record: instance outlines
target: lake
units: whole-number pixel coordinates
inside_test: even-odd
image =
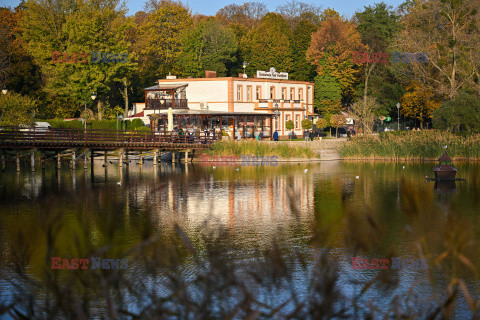
[[[128,167],[119,168],[118,164],[97,162],[94,168],[69,170],[66,165],[58,172],[52,164],[43,171],[30,172],[27,164],[21,173],[15,173],[13,164],[0,174],[0,248],[3,258],[0,264],[0,318],[14,319],[17,312],[32,318],[177,318],[184,319],[217,318],[243,319],[343,317],[351,318],[392,315],[440,318],[448,315],[458,318],[470,317],[479,297],[480,235],[480,165],[460,162],[457,177],[465,180],[444,185],[426,180],[425,175],[433,176],[434,162],[418,163],[354,162],[328,161],[312,164],[292,164],[272,166],[174,165],[167,163],[155,167],[149,162],[140,167],[133,160]]]

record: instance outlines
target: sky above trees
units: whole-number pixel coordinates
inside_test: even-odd
[[[341,14],[350,17],[357,11],[362,11],[364,6],[374,5],[379,0],[362,0],[358,1],[344,0],[323,0],[321,1],[305,1],[308,3],[323,7],[324,9],[328,7],[334,9]],[[214,15],[220,9],[229,4],[236,4],[240,5],[246,1],[240,0],[229,1],[223,0],[211,0],[207,1],[203,0],[183,0],[182,2],[190,8],[193,14],[197,13],[207,15]],[[128,15],[133,15],[137,12],[143,10],[146,1],[126,0],[126,4],[129,10]],[[259,1],[266,5],[269,10],[274,10],[278,7],[290,1],[284,0],[267,0],[263,1]],[[0,5],[13,8],[17,6],[20,2],[20,0],[0,0]],[[400,0],[388,0],[382,2],[395,7],[404,2]]]

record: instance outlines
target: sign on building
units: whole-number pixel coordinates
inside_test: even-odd
[[[272,67],[268,72],[266,71],[257,71],[257,78],[274,79],[288,80],[288,73],[282,72],[277,72],[275,68]]]

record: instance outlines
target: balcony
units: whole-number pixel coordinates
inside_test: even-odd
[[[145,106],[145,110],[162,110],[167,109],[171,107],[173,109],[188,109],[188,100],[186,99],[175,99],[175,105],[173,105],[173,99],[146,99]]]

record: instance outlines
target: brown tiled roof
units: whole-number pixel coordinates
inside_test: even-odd
[[[446,153],[448,152],[444,152],[444,154],[437,160],[441,162],[448,161],[452,161],[452,158]]]

